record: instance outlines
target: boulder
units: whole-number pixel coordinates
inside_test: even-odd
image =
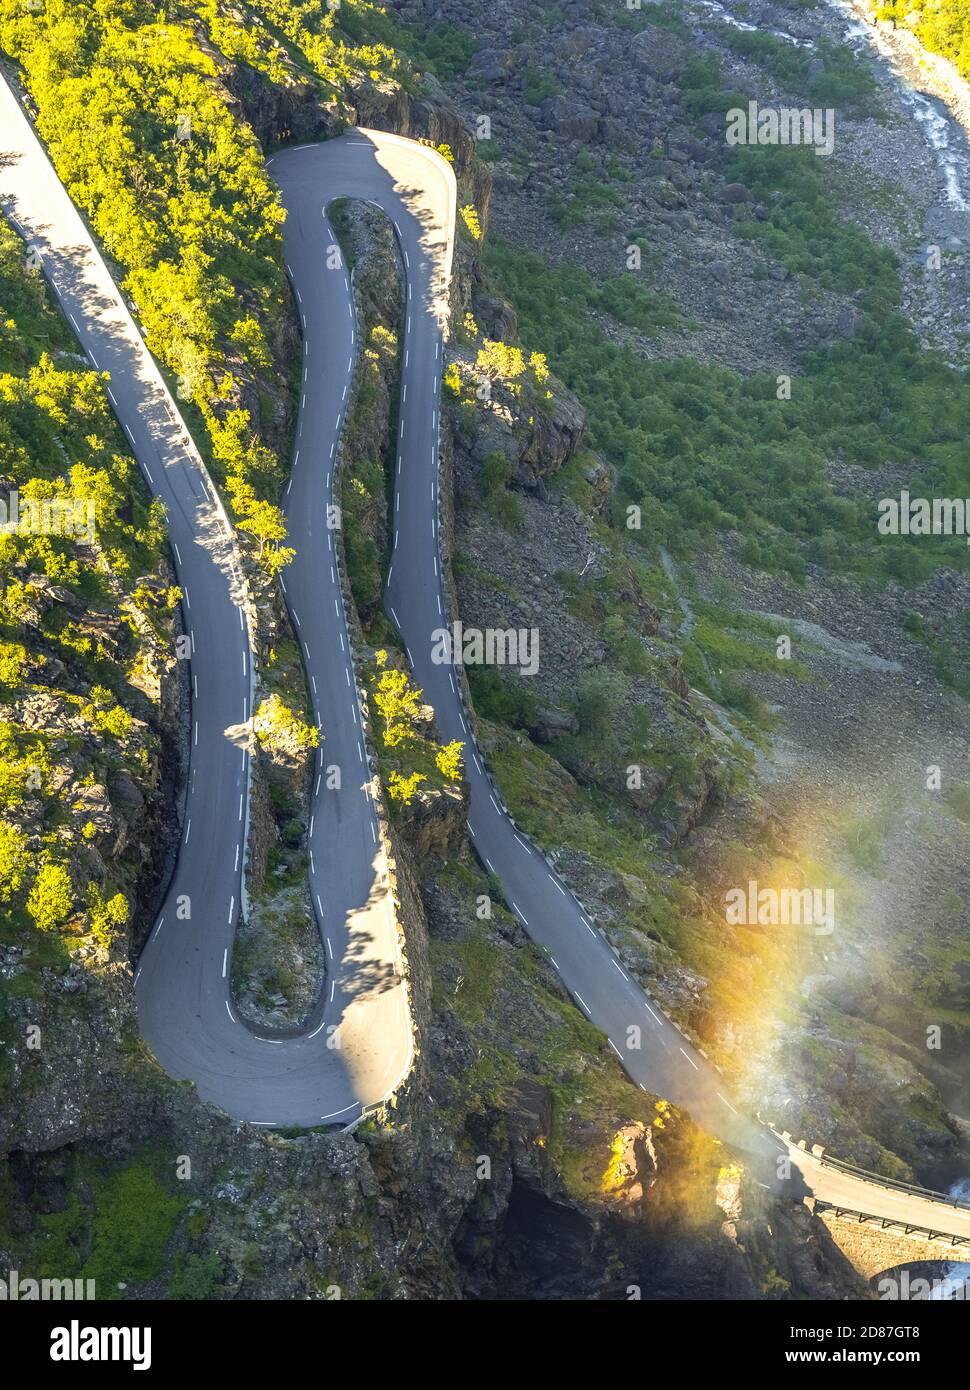
[[[536,122],[540,129],[553,131],[562,136],[586,141],[591,139],[596,135],[599,124],[599,116],[589,107],[560,95],[549,98],[540,105]]]

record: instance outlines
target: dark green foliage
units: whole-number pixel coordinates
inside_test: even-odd
[[[683,553],[700,547],[715,529],[733,528],[744,534],[743,558],[760,567],[785,569],[798,579],[810,561],[843,571],[915,581],[943,562],[965,568],[968,548],[959,538],[910,539],[877,536],[874,503],[833,493],[825,468],[829,458],[859,464],[904,463],[913,469],[913,486],[955,497],[970,494],[970,475],[962,446],[970,428],[970,388],[962,375],[922,348],[907,324],[886,306],[896,295],[895,273],[855,230],[832,221],[828,228],[837,248],[823,254],[844,256],[839,274],[861,281],[875,273],[876,289],[856,337],[806,352],[789,400],[778,400],[776,378],[757,374],[748,378],[686,358],[650,361],[610,340],[598,320],[612,305],[626,321],[660,324],[673,318],[672,310],[630,275],[593,289],[586,273],[569,266],[553,267],[494,238],[485,261],[516,305],[525,343],[548,353],[549,363],[589,408],[590,443],[620,468],[621,504],[631,500],[643,506],[643,538],[668,543]],[[779,235],[795,239],[800,235],[779,212]],[[772,150],[744,151],[756,160]],[[820,275],[830,272],[808,257]],[[831,216],[825,201],[819,219]]]

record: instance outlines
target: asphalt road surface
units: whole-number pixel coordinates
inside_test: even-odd
[[[253,668],[246,595],[230,528],[211,481],[126,306],[10,89],[0,83],[3,206],[35,253],[92,364],[110,374],[110,398],[151,490],[165,501],[191,651],[190,767],[177,869],[135,976],[141,1030],[155,1056],[170,1075],[195,1082],[203,1098],[256,1125],[349,1124],[395,1089],[411,1066],[412,1032],[384,851],[377,834],[369,770],[361,755],[359,710],[338,586],[331,580],[332,540],[326,529],[330,448],[348,371],[353,332],[346,309],[347,280],[332,289],[344,315],[319,334],[320,364],[300,426],[301,454],[294,469],[290,508],[298,554],[286,584],[303,646],[315,714],[325,729],[316,772],[336,763],[343,773],[340,789],[328,789],[326,775],[315,777],[310,840],[311,887],[326,948],[327,982],[307,1027],[297,1037],[254,1031],[235,1014],[230,985],[232,942],[241,904],[247,823]]]
[[[313,711],[324,735],[315,766],[309,837],[310,886],[326,951],[327,983],[303,1031],[258,1033],[234,1015],[229,978],[233,936],[242,901],[254,673],[244,585],[230,527],[198,453],[117,289],[8,86],[0,84],[3,205],[39,261],[92,364],[110,373],[110,398],[152,491],[165,501],[191,651],[191,757],[181,845],[175,875],[135,976],[144,1039],[170,1075],[194,1081],[202,1097],[256,1126],[349,1124],[393,1091],[411,1068],[412,1031],[383,845],[379,836],[336,558],[333,467],[357,349],[351,286],[325,210],[336,197],[364,198],[382,208],[394,224],[405,275],[407,298],[395,488],[394,542],[385,600],[445,740],[461,739],[471,788],[470,829],[476,849],[530,936],[544,948],[578,1007],[605,1033],[625,1070],[641,1088],[675,1102],[711,1133],[748,1154],[763,1185],[798,1197],[807,1191],[856,1210],[961,1234],[970,1234],[970,1213],[827,1168],[737,1110],[719,1073],[676,1029],[624,970],[611,947],[536,847],[514,826],[476,750],[455,667],[437,659],[450,617],[442,579],[438,457],[441,381],[455,222],[455,184],[450,166],[432,150],[396,136],[358,129],[328,143],[285,150],[268,162],[287,206],[286,258],[303,328],[304,372],[292,477],[283,499],[296,558],[283,574],[286,599],[303,652]]]

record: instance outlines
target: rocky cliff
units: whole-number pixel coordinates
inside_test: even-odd
[[[4,1112],[0,1263],[64,1276],[82,1270],[98,1278],[101,1296],[300,1298],[843,1298],[865,1294],[817,1221],[768,1197],[747,1179],[740,1164],[660,1100],[637,1091],[617,1067],[603,1038],[585,1024],[484,873],[465,836],[461,787],[418,794],[396,822],[397,889],[407,936],[418,1045],[414,1076],[396,1101],[353,1133],[263,1133],[233,1123],[161,1073],[138,1040],[129,964],[117,951],[70,961],[15,955],[4,963],[5,1041],[15,1066]],[[499,169],[496,198],[471,134],[475,104],[460,81],[453,106],[430,76],[419,90],[375,80],[348,83],[336,99],[303,72],[271,77],[212,48],[224,86],[267,149],[282,138],[316,139],[356,120],[451,146],[465,217],[455,277],[447,448],[454,474],[453,567],[461,617],[480,626],[538,626],[544,658],[533,685],[484,677],[472,686],[485,749],[524,826],[548,845],[627,963],[690,1027],[709,1016],[702,951],[684,945],[711,925],[675,858],[730,800],[747,765],[736,726],[718,730],[684,674],[677,598],[652,564],[617,540],[615,472],[591,441],[581,400],[540,361],[495,350],[519,348],[516,311],[479,262],[482,237],[499,207],[531,237],[526,189],[563,181],[556,160]],[[497,97],[500,112],[527,107],[542,140],[592,141],[626,119],[602,81],[618,38],[571,5],[553,51],[560,70],[580,75],[576,100],[543,91],[535,48],[515,31],[526,16],[514,5],[500,15],[481,9],[482,39],[470,70],[484,83],[513,80],[539,101]],[[362,560],[356,577],[362,640],[384,639],[374,589],[387,539],[379,476],[393,420],[394,351],[377,342],[372,409],[349,462],[376,465],[359,518]],[[176,756],[168,754],[171,777],[107,781],[110,812],[85,783],[96,833],[113,846],[145,843],[175,801]],[[651,184],[671,232],[691,227],[693,199],[723,202],[704,188],[702,153],[677,129]],[[257,802],[257,869],[272,876],[283,844],[288,872],[299,870],[299,759],[276,788],[294,815],[272,815],[268,799]],[[368,259],[389,292],[371,301],[372,327],[395,331],[387,228],[351,208]],[[646,83],[645,128],[662,136],[667,69]],[[157,689],[152,717],[171,748],[178,742],[177,702]],[[143,930],[164,869],[150,866],[135,915]],[[662,63],[661,45],[637,43],[643,71]],[[745,354],[763,352],[740,310]],[[777,316],[792,312],[795,288],[778,296]],[[622,685],[601,680],[606,665],[622,671]],[[287,641],[282,623],[262,656]],[[403,18],[422,20],[424,9],[400,5]]]

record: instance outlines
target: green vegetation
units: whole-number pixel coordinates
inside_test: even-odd
[[[672,952],[711,983],[700,1020],[695,1012],[681,1014],[680,1022],[702,1028],[704,1037],[714,1039],[720,1027],[743,1025],[757,1031],[765,1022],[759,1001],[775,995],[779,983],[791,970],[791,942],[776,934],[740,927],[728,936],[687,882],[658,872],[656,838],[636,809],[612,793],[579,784],[550,753],[495,725],[483,724],[486,754],[503,796],[524,832],[550,853],[565,853],[596,866],[597,876],[611,871],[623,885],[622,892],[603,899],[613,941],[639,956],[646,938]],[[631,761],[669,773],[675,782],[684,783],[691,776],[690,755],[681,747],[649,733],[639,755],[609,754],[613,767]],[[593,750],[603,742],[595,710],[598,696],[609,702],[616,691],[598,691],[591,683],[581,697],[593,706],[591,736]],[[597,903],[587,902],[587,908],[596,914]]]
[[[32,1231],[12,1239],[0,1216],[0,1237],[9,1248],[23,1248],[34,1277],[95,1279],[98,1300],[125,1297],[125,1289],[151,1282],[163,1274],[168,1247],[189,1197],[177,1189],[170,1162],[158,1151],[149,1151],[120,1165],[80,1151],[68,1154],[67,1204],[59,1210],[34,1213]]]
[[[389,559],[390,512],[395,469],[403,300],[403,290],[394,274],[393,289],[388,281],[388,268],[398,265],[389,224],[385,221],[373,229],[378,245],[383,237],[382,255],[359,275],[355,281],[364,347],[357,360],[353,393],[345,422],[341,450],[340,496],[344,555],[354,603],[365,629],[386,627],[380,607],[384,578]],[[349,200],[339,198],[329,208],[347,266],[356,265],[358,251]]]
[[[812,150],[768,146],[737,148],[724,169],[728,178],[745,184],[759,202],[768,206],[767,220],[745,217],[737,225],[738,234],[759,244],[774,260],[818,283],[823,288],[847,293],[862,292],[864,305],[882,322],[898,299],[899,287],[894,258],[888,249],[876,246],[863,232],[842,221],[827,190],[820,163]]]
[[[462,742],[438,744],[421,728],[422,691],[412,684],[406,671],[389,663],[387,650],[376,651],[374,662],[366,677],[377,754],[393,811],[407,806],[421,786],[431,789],[454,785],[460,780]]]
[[[878,18],[893,19],[899,27],[911,29],[930,52],[937,53],[951,60],[964,78],[970,79],[970,9],[966,0],[935,0],[932,6],[913,5],[909,0],[885,0],[875,8]]]
[[[561,94],[562,88],[557,78],[552,74],[544,70],[530,67],[525,70],[523,81],[523,98],[528,105],[539,106],[547,99]]]
[[[910,537],[877,537],[874,504],[834,494],[825,473],[828,458],[869,466],[889,462],[910,464],[914,471],[913,487],[959,497],[970,492],[970,480],[961,444],[970,426],[970,384],[934,354],[925,352],[902,319],[886,307],[888,274],[881,253],[871,252],[859,233],[830,222],[828,234],[835,240],[822,257],[841,256],[838,273],[846,286],[878,283],[856,338],[806,352],[789,400],[779,400],[774,377],[740,375],[688,359],[647,361],[631,348],[615,344],[597,320],[614,302],[620,321],[645,320],[656,327],[671,314],[630,273],[593,292],[585,272],[569,266],[554,267],[497,239],[486,252],[486,263],[516,304],[525,340],[543,348],[551,365],[589,408],[590,444],[619,466],[621,481],[618,508],[637,502],[650,523],[639,535],[685,554],[700,548],[716,529],[739,529],[746,537],[741,557],[761,568],[786,570],[799,579],[808,561],[849,573],[915,582],[944,562],[963,569],[968,563],[966,547],[955,537],[914,544]],[[787,221],[784,199],[775,214],[780,236],[803,247],[800,209]],[[755,161],[766,155],[765,180],[780,172],[769,148],[742,152]],[[795,178],[817,188],[818,174],[805,160]]]
[[[275,82],[294,75],[318,77],[324,99],[331,101],[361,81],[409,82],[407,61],[396,50],[415,46],[406,32],[369,0],[346,0],[337,8],[318,0],[296,7],[274,0],[260,0],[236,10],[220,10],[214,0],[185,0],[160,12],[145,0],[125,0],[119,5],[66,0],[33,9],[15,0],[0,0],[0,46],[18,62],[38,110],[37,125],[64,182],[120,270],[149,345],[177,383],[190,422],[200,434],[207,460],[226,490],[234,520],[258,544],[258,560],[272,573],[288,560],[283,519],[274,501],[283,477],[282,440],[265,440],[247,402],[285,395],[292,364],[280,358],[289,303],[281,255],[282,208],[253,131],[226,103],[218,65],[206,48],[209,41],[229,59],[246,61]],[[455,50],[440,30],[432,39],[445,61]]]
[[[471,32],[442,21],[407,32],[413,45],[412,54],[415,62],[428,68],[445,81],[465,74],[477,46],[476,38]]]
[[[168,637],[177,592],[137,577],[163,573],[164,514],[159,504],[150,503],[112,414],[105,391],[105,376],[87,368],[63,319],[50,302],[44,280],[24,266],[21,241],[5,223],[0,224],[0,470],[6,507],[11,489],[20,495],[21,528],[0,535],[0,683],[4,704],[21,707],[29,700],[48,710],[41,721],[0,721],[0,899],[5,905],[8,940],[28,943],[34,927],[56,935],[68,922],[106,942],[127,919],[126,883],[73,883],[67,867],[72,847],[72,811],[58,779],[66,765],[80,783],[103,785],[117,766],[146,772],[154,749],[154,735],[133,717],[140,697],[133,688],[148,643]],[[79,533],[68,523],[45,535],[28,523],[29,502],[65,505],[72,517],[79,502],[84,521]],[[87,620],[90,608],[119,621],[115,638]],[[88,821],[74,827],[86,840],[95,837],[97,827]],[[29,848],[25,823],[40,837]],[[55,585],[56,602],[43,597]],[[93,510],[93,525],[88,528],[88,503]]]
[[[537,714],[535,696],[521,681],[503,677],[496,667],[474,664],[466,669],[476,711],[484,718],[516,727],[526,728],[535,722]]]
[[[469,203],[460,207],[460,214],[463,225],[474,242],[481,241],[482,231],[479,216],[474,204]]]
[[[394,474],[394,442],[396,438],[396,407],[388,408],[388,447],[383,456],[369,444],[374,435],[374,411],[380,396],[382,379],[397,381],[399,343],[397,334],[380,323],[373,323],[366,332],[366,346],[358,362],[353,403],[345,428],[342,451],[345,461],[341,484],[342,522],[345,556],[353,597],[364,622],[376,614],[380,603],[386,559],[371,533],[387,536],[388,497]]]
[[[0,7],[0,45],[18,61],[38,109],[37,125],[62,179],[124,275],[123,286],[134,302],[150,347],[178,381],[180,394],[192,405],[207,434],[210,459],[225,484],[236,519],[253,525],[255,508],[265,511],[281,477],[277,458],[258,438],[242,399],[244,385],[261,382],[272,360],[267,345],[287,309],[279,234],[284,214],[252,132],[230,111],[217,84],[217,65],[196,41],[189,6],[166,20],[138,0],[120,6],[84,5],[75,0],[31,10],[6,0]],[[262,520],[261,554],[278,539]]]
[[[218,1254],[212,1253],[205,1255],[190,1253],[183,1258],[179,1258],[175,1273],[169,1284],[167,1296],[171,1300],[207,1300],[216,1297],[224,1272],[223,1262]]]
[[[759,698],[739,677],[755,674],[776,678],[804,681],[810,679],[809,668],[796,658],[779,659],[776,645],[777,631],[768,623],[698,599],[691,599],[696,615],[691,644],[685,648],[684,669],[692,684],[764,727],[773,727],[773,722]],[[706,662],[697,660],[698,649],[706,658]],[[716,685],[710,680],[709,671],[714,671]]]
[[[664,541],[682,556],[698,550],[716,530],[737,529],[744,537],[743,559],[760,568],[785,570],[798,580],[810,563],[877,581],[890,577],[909,585],[927,576],[942,562],[962,569],[970,560],[958,537],[914,544],[913,538],[877,536],[874,505],[860,496],[835,496],[825,471],[830,460],[869,467],[900,463],[911,469],[913,486],[952,496],[967,495],[970,479],[960,445],[970,423],[970,383],[936,354],[925,352],[897,310],[901,288],[893,256],[840,216],[834,192],[835,174],[812,151],[763,147],[736,148],[724,165],[727,178],[744,183],[766,214],[756,219],[745,207],[736,211],[736,234],[750,245],[756,272],[774,260],[802,279],[806,296],[816,287],[854,297],[861,317],[854,336],[804,353],[788,400],[773,376],[744,376],[686,358],[647,360],[615,330],[617,323],[651,336],[678,325],[674,307],[644,284],[647,274],[627,272],[597,283],[581,268],[566,263],[554,265],[495,238],[485,251],[485,263],[517,306],[523,341],[547,354],[550,366],[575,390],[589,411],[590,443],[620,469],[617,519],[627,503],[637,503],[649,520],[639,537]],[[767,69],[777,82],[857,114],[875,112],[875,85],[869,66],[825,42],[810,56],[765,34],[727,30],[728,43]],[[622,215],[623,164],[596,170],[581,153],[569,197],[550,211],[562,221],[610,206]],[[694,54],[676,76],[687,106],[696,116],[746,103],[749,95],[725,90],[719,65],[711,54]]]
[[[37,927],[42,930],[51,930],[64,924],[72,908],[73,892],[70,876],[63,865],[48,863],[39,869],[26,901],[27,910]]]
[[[723,35],[725,42],[734,52],[760,65],[784,91],[798,94],[800,107],[832,107],[855,117],[880,115],[875,78],[871,67],[858,61],[852,51],[821,36],[809,50],[797,48],[767,32],[738,30],[726,28]]]
[[[547,1149],[568,1190],[579,1198],[596,1200],[604,1195],[611,1141],[621,1118],[651,1125],[655,1113],[649,1099],[634,1088],[614,1064],[605,1039],[561,993],[545,952],[528,940],[511,946],[506,935],[516,931],[515,920],[502,902],[496,883],[477,867],[462,861],[447,861],[437,879],[454,900],[452,916],[458,936],[431,940],[435,1014],[448,1017],[448,1032],[467,1031],[471,1064],[449,1078],[451,1097],[446,1108],[459,1133],[466,1129],[469,1116],[493,1125],[497,1135],[503,1132],[509,1093],[525,1074],[534,1076],[553,1098],[548,1132],[536,1135],[537,1146]],[[489,896],[491,920],[477,919],[474,906]]]
[[[261,701],[254,715],[253,728],[260,746],[268,751],[292,755],[306,752],[318,746],[319,738],[318,730],[304,720],[284,703],[280,695],[274,693]]]
[[[927,648],[933,672],[942,683],[966,699],[970,701],[970,610],[964,608],[957,616],[947,619],[931,628],[919,614],[911,611],[903,621],[903,627]]]

